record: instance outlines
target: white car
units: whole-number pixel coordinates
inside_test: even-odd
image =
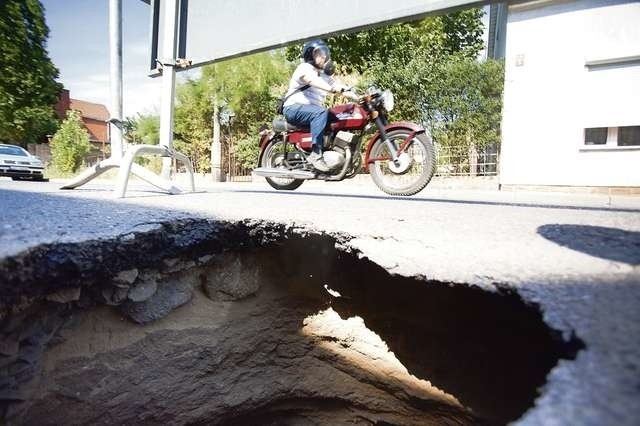
[[[0,176],[6,176],[10,177],[14,180],[18,180],[27,179],[40,181],[44,180],[43,175],[44,166],[41,160],[37,157],[30,154],[29,152],[18,146],[5,144],[0,144]]]

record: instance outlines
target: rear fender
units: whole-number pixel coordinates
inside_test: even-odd
[[[409,137],[405,142],[407,142],[413,138],[417,134],[425,133],[426,131],[423,127],[415,123],[402,121],[403,122],[393,122],[388,124],[385,128],[385,132],[389,133],[396,130],[405,129],[410,132]],[[364,168],[367,172],[370,162],[370,155],[372,148],[375,144],[380,138],[380,133],[381,132],[377,131],[368,142],[367,150],[365,155]],[[405,147],[400,147],[403,149]]]
[[[268,131],[264,131],[260,133],[259,146],[259,155],[257,163],[257,167],[261,167],[262,162],[262,158],[266,149],[267,145],[275,138],[275,133]]]

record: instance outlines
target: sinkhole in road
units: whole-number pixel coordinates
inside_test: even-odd
[[[543,322],[538,306],[527,304],[514,292],[504,289],[490,292],[466,285],[395,276],[363,257],[337,249],[335,239],[322,235],[296,235],[258,247],[219,251],[209,256],[197,255],[203,262],[182,262],[187,266],[164,271],[155,271],[155,294],[142,301],[104,304],[105,291],[113,282],[82,289],[82,306],[66,306],[74,318],[43,354],[42,373],[18,424],[92,423],[235,424],[488,424],[505,424],[521,417],[533,404],[550,371],[560,359],[573,359],[582,345],[577,337],[568,342]],[[145,311],[167,303],[160,295],[171,286],[189,294],[188,301],[162,318],[145,316]],[[140,270],[137,275],[149,281],[150,273]]]
[[[278,265],[273,278],[280,274],[287,279],[279,278],[290,292],[317,301],[316,306],[329,306],[342,318],[361,317],[367,329],[378,335],[409,373],[452,395],[474,413],[472,423],[505,424],[522,416],[533,404],[550,371],[561,358],[574,359],[577,351],[584,346],[575,336],[568,343],[562,340],[560,333],[546,326],[538,306],[525,303],[516,293],[505,288],[490,292],[463,284],[445,283],[391,275],[381,267],[367,259],[335,250],[331,239],[318,237],[289,241],[278,248]]]

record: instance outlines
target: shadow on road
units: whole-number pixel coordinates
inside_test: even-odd
[[[632,265],[640,265],[640,232],[628,231],[615,228],[588,225],[566,224],[548,224],[538,227],[537,231],[541,236],[562,246],[600,258],[626,263]]]

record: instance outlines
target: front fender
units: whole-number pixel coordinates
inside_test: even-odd
[[[415,123],[411,122],[402,121],[400,122],[393,122],[388,124],[385,128],[385,132],[390,132],[396,130],[405,129],[410,131],[414,135],[419,134],[427,132],[423,127]],[[366,152],[364,162],[364,169],[368,172],[370,153],[377,140],[380,139],[380,133],[378,130],[372,137],[369,141]]]

